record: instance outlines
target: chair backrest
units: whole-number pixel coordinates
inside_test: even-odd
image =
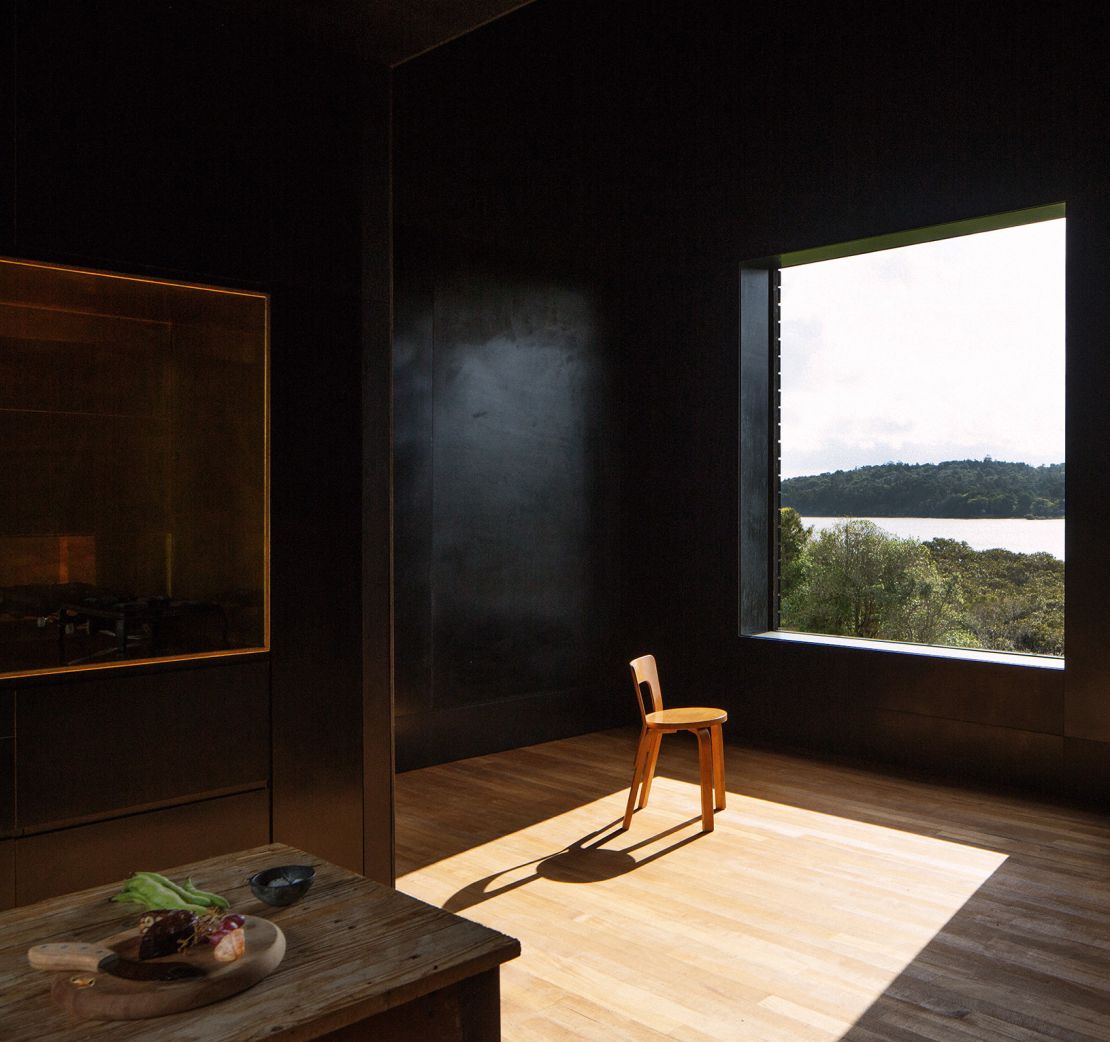
[[[656,661],[653,655],[649,654],[634,659],[629,663],[639,706],[642,720],[646,717],[647,712],[657,712],[663,710],[663,703]],[[652,705],[650,711],[646,707],[643,691],[644,685],[648,689]]]

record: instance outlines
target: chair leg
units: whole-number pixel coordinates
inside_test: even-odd
[[[717,723],[711,729],[714,776],[715,800],[714,810],[723,810],[726,806],[726,791],[724,769],[724,758],[723,731],[721,725]]]
[[[699,758],[701,801],[701,811],[703,831],[710,832],[714,830],[713,803],[713,757],[712,742],[710,731],[704,727],[696,731],[699,750]]]
[[[643,770],[646,764],[650,735],[645,726],[641,732],[636,752],[634,767],[634,772],[622,827],[625,830],[629,829],[636,801],[637,791],[640,785]]]
[[[647,806],[648,800],[661,746],[662,732],[654,730],[649,733],[649,741],[650,745],[644,775],[643,784],[638,806],[641,809]]]

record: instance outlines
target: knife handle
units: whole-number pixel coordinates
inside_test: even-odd
[[[51,971],[78,970],[97,972],[102,961],[106,958],[116,956],[115,952],[106,946],[79,942],[58,942],[37,945],[30,948],[27,953],[28,962],[36,969]]]

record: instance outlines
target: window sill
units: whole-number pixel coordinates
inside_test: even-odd
[[[778,641],[788,643],[809,644],[928,657],[1055,670],[1064,670],[1066,661],[1062,658],[976,649],[967,649],[828,635],[777,630],[750,634],[755,639]]]

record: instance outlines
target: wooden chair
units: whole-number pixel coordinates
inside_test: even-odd
[[[721,709],[702,707],[664,709],[655,657],[649,654],[632,660],[630,666],[642,720],[642,727],[636,754],[633,778],[622,829],[628,830],[635,809],[641,809],[647,805],[663,735],[685,730],[693,732],[698,739],[701,795],[701,811],[703,830],[708,832],[714,829],[714,811],[724,809],[726,804],[722,724],[727,721],[727,713]],[[646,686],[651,697],[652,711],[647,712],[643,690]]]

